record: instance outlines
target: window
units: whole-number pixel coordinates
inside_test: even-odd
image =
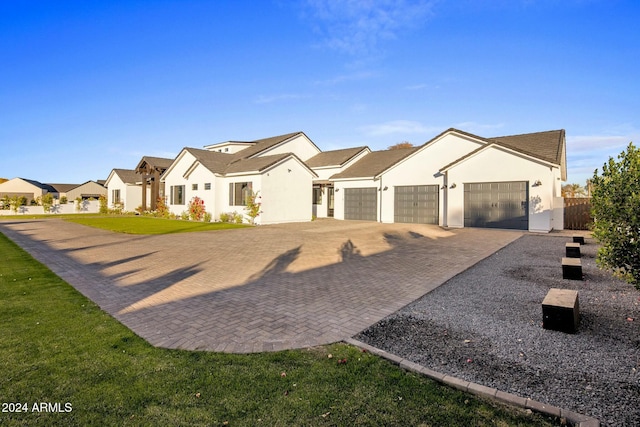
[[[112,205],[119,204],[121,203],[120,194],[120,189],[113,189],[112,192]]]
[[[198,190],[198,185],[199,184],[196,183],[192,184],[192,190]]]
[[[185,187],[186,186],[183,185],[179,186],[171,186],[170,199],[170,204],[175,205],[184,205],[185,203]]]
[[[313,199],[312,203],[317,205],[321,205],[322,203],[322,190],[320,186],[314,186],[313,189]]]
[[[204,190],[211,190],[211,183],[205,183],[204,186]]]
[[[229,183],[229,206],[246,206],[246,202],[248,197],[251,193],[252,189],[252,182],[240,182],[236,183]]]

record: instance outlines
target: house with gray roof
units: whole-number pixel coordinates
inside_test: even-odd
[[[244,216],[248,197],[252,194],[256,194],[261,205],[261,212],[255,222],[261,224],[308,221],[312,218],[312,182],[318,175],[304,162],[321,151],[302,131],[248,142],[231,141],[208,146],[204,149],[184,147],[161,177],[167,191],[167,206],[171,212],[178,215],[188,210],[189,203],[195,196],[203,200],[206,211],[211,213],[215,220],[222,214],[235,212]]]
[[[124,169],[116,168],[111,171],[104,185],[107,189],[107,203],[109,208],[132,212],[138,207],[142,205],[142,177],[135,170],[129,169]],[[151,197],[150,187],[146,187],[147,198],[150,199]]]
[[[17,196],[26,198],[28,204],[50,192],[54,198],[58,198],[59,194],[57,189],[50,184],[46,184],[35,180],[17,177],[0,184],[0,198],[10,197],[9,198]]]
[[[376,151],[364,146],[322,152],[302,131],[251,141],[230,141],[209,145],[202,149],[186,147],[172,161],[144,158],[137,167],[139,183],[143,175],[161,189],[171,212],[178,214],[187,211],[189,202],[196,196],[204,201],[206,210],[217,220],[222,213],[245,213],[247,196],[258,193],[262,211],[256,223],[264,224],[293,221],[309,221],[313,217],[332,217],[343,220],[361,220],[394,223],[416,223],[435,224],[446,227],[492,227],[546,232],[563,228],[563,201],[561,197],[561,184],[566,178],[566,151],[565,130],[558,130],[488,138],[450,128],[418,147]],[[126,173],[114,170],[112,180]]]
[[[566,146],[564,130],[486,138],[451,128],[418,147],[411,149],[372,152],[345,170],[332,176],[336,198],[335,218],[388,222],[436,224],[447,227],[492,227],[546,232],[563,228],[563,202],[561,196],[561,182],[566,179]]]

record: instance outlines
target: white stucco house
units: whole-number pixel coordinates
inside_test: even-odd
[[[27,204],[30,204],[32,200],[38,199],[46,194],[51,193],[54,198],[58,198],[59,194],[57,190],[50,184],[46,184],[35,180],[17,177],[0,184],[0,198],[6,197],[23,196],[27,199]]]
[[[561,196],[561,182],[566,179],[566,150],[565,131],[561,130],[491,138],[486,138],[451,128],[417,148],[371,152],[345,170],[330,177],[336,196],[335,217],[339,219],[356,219],[386,222],[432,223],[447,227],[486,227],[516,229],[544,232],[563,228],[563,200]]]
[[[259,224],[308,221],[315,217],[332,217],[343,220],[436,224],[445,227],[482,227],[516,229],[543,232],[563,228],[563,200],[560,196],[562,181],[566,180],[566,151],[565,130],[558,130],[488,138],[451,128],[418,147],[392,150],[372,151],[365,146],[323,152],[302,131],[253,141],[228,141],[199,148],[185,147],[161,174],[155,168],[152,188],[160,188],[170,211],[177,215],[187,211],[189,203],[196,196],[204,201],[206,210],[216,220],[224,213],[246,214],[246,198],[253,192],[258,194],[262,212],[255,222]],[[127,211],[141,205],[140,173],[152,176],[147,169],[141,170],[140,165],[135,171],[114,169],[107,180],[110,206],[119,200]]]
[[[142,205],[142,190],[141,177],[135,170],[123,169],[112,169],[105,183],[107,190],[107,203],[109,208],[121,207],[122,210],[132,212],[138,207]],[[150,198],[150,188],[147,188],[148,195]]]
[[[177,215],[188,210],[189,202],[196,196],[203,200],[207,211],[211,213],[214,219],[218,219],[224,213],[246,214],[247,197],[253,192],[257,194],[261,205],[261,213],[256,219],[257,224],[310,221],[312,217],[312,181],[318,176],[304,161],[320,153],[320,149],[302,132],[288,134],[249,142],[230,141],[208,146],[203,149],[185,147],[163,174],[161,178],[167,193],[167,204],[170,211]]]

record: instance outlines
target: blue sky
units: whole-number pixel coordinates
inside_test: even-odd
[[[3,0],[0,4],[0,178],[24,177],[52,183],[78,183],[107,177],[112,168],[134,168],[143,155],[173,157],[185,146],[198,147],[228,140],[251,140],[302,130],[324,151],[368,144],[374,151],[405,140],[420,145],[450,127],[488,137],[566,128],[568,151],[568,181],[583,184],[609,157],[618,155],[631,140],[638,145],[640,132],[640,80],[638,76],[640,3],[634,1],[598,0],[477,0],[371,1],[337,0],[263,1],[127,0],[123,1]]]

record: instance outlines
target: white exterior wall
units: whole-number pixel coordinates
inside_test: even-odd
[[[390,223],[394,222],[394,186],[443,185],[444,177],[439,174],[440,168],[485,145],[454,134],[446,134],[441,138],[432,142],[405,160],[401,162],[387,172],[381,177],[382,183],[382,188],[388,187],[387,191],[382,191],[382,213],[381,222]],[[443,226],[444,211],[443,194],[444,190],[440,190],[439,209],[439,224]]]
[[[188,207],[190,202],[194,197],[198,197],[204,201],[205,207],[205,211],[211,213],[213,218],[215,218],[216,204],[216,175],[199,163],[185,180],[180,174],[181,180],[176,180],[172,185],[185,185],[185,205],[174,205],[175,209],[174,213],[179,214],[184,211],[188,211]],[[170,192],[169,181],[165,180],[165,190],[167,198],[167,203],[170,202]],[[205,183],[211,183],[211,190],[205,190]],[[197,184],[197,190],[193,190],[193,184]]]
[[[110,209],[114,207],[113,193],[112,190],[119,189],[121,202],[123,203],[123,211],[132,212],[138,207],[142,205],[142,189],[141,185],[124,183],[118,175],[114,173],[108,181],[107,184],[107,205]],[[147,200],[150,200],[150,189],[148,186],[147,191]]]
[[[189,176],[190,179],[185,179],[184,176],[188,169],[192,166],[196,159],[192,154],[187,151],[183,151],[179,157],[174,163],[170,172],[162,178],[165,184],[166,205],[171,213],[178,215],[185,211],[188,211],[188,204],[193,196],[191,188],[191,180],[192,176]],[[184,204],[171,204],[171,186],[184,185]],[[199,186],[204,184],[200,180],[203,174],[195,171],[202,166],[198,166],[192,173],[194,182],[198,182]],[[207,208],[206,201],[205,202],[205,208]],[[211,179],[212,184],[213,186],[213,179]]]
[[[216,210],[213,217],[214,220],[219,220],[220,214],[225,213],[238,213],[244,216],[244,222],[250,222],[250,218],[246,216],[246,206],[237,206],[229,204],[229,183],[250,182],[252,187],[252,191],[258,193],[259,196],[262,196],[262,183],[261,176],[257,174],[250,174],[248,175],[241,175],[221,177],[217,182],[216,191]],[[261,214],[256,219],[256,223],[260,224]]]
[[[78,212],[75,201],[65,204],[54,204],[48,214],[52,215],[59,214],[74,214],[95,213],[99,213],[99,200],[92,201],[84,200]],[[44,210],[42,206],[21,206],[18,210],[18,215],[39,215],[44,214]],[[15,215],[14,211],[10,209],[0,210],[0,216],[4,216]]]
[[[334,181],[335,194],[334,205],[334,218],[344,220],[344,205],[345,207],[344,197],[346,188],[372,188],[380,189],[380,180],[366,179],[358,179],[354,180]],[[377,221],[380,221],[380,191],[378,191],[378,198]]]
[[[264,152],[260,153],[258,157],[260,157],[278,154],[292,153],[294,154],[303,161],[305,161],[321,152],[308,138],[301,134],[283,144],[280,144]]]
[[[312,220],[312,184],[313,176],[306,167],[293,158],[289,159],[273,168],[262,173],[260,193],[262,206],[262,212],[255,222],[262,224],[289,222],[304,222]]]
[[[448,185],[456,184],[455,188],[446,190],[448,213],[445,224],[450,227],[464,227],[464,183],[520,181],[529,181],[529,230],[536,232],[549,232],[553,227],[554,205],[556,201],[554,197],[555,180],[557,167],[551,167],[545,164],[536,162],[531,159],[508,153],[496,148],[490,148],[464,160],[447,171]],[[540,186],[532,186],[538,180],[542,181]]]

